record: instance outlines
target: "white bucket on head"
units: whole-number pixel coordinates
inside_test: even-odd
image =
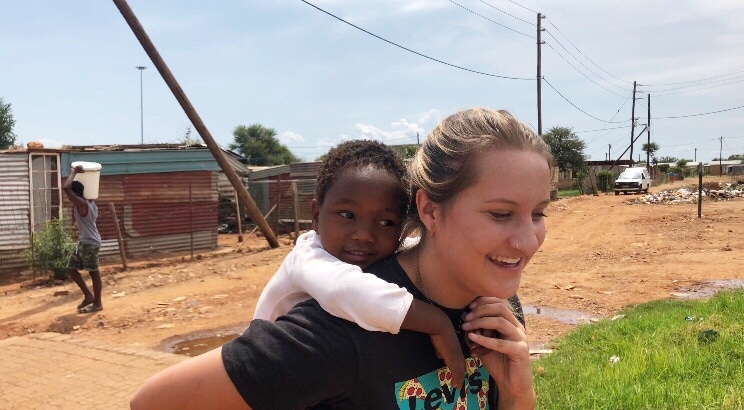
[[[76,174],[73,180],[78,181],[84,186],[83,196],[87,199],[98,199],[100,172],[102,167],[101,163],[81,161],[76,161],[71,163],[72,170],[78,166],[82,167],[84,172]]]

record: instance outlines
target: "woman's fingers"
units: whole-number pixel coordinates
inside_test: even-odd
[[[470,304],[471,311],[464,316],[464,323],[470,323],[479,318],[496,317],[501,317],[509,321],[513,325],[517,327],[523,327],[514,314],[512,310],[511,306],[507,300],[497,298],[481,297]]]

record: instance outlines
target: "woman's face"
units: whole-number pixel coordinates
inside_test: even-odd
[[[440,218],[436,221],[434,243],[439,255],[447,255],[439,258],[446,267],[447,283],[451,284],[454,298],[461,297],[466,303],[478,296],[493,296],[504,298],[514,295],[517,291],[523,269],[545,240],[544,212],[550,201],[550,172],[546,159],[537,153],[518,150],[491,150],[480,154],[475,158],[477,179],[473,184],[458,194],[448,206],[439,209]]]

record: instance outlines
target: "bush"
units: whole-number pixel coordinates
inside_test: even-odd
[[[34,270],[44,274],[52,270],[55,279],[62,280],[67,279],[67,267],[70,257],[75,245],[70,231],[64,225],[62,220],[55,218],[46,223],[44,229],[33,234],[31,249],[26,252],[26,258]]]
[[[613,189],[614,179],[614,173],[609,170],[602,170],[596,173],[597,181],[599,189],[604,192],[607,192]]]

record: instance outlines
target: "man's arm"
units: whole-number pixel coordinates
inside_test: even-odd
[[[68,177],[65,181],[62,187],[67,196],[72,203],[78,210],[81,216],[86,216],[88,212],[88,205],[87,201],[83,198],[74,193],[71,188],[74,178],[76,174],[84,172],[82,166],[78,166],[73,168]]]

